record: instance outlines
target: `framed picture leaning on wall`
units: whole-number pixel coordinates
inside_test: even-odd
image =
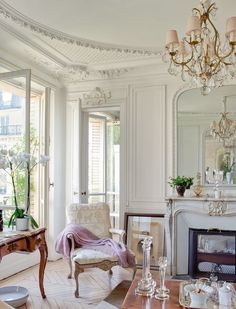
[[[125,220],[124,225],[126,233],[126,246],[130,249],[135,253],[137,262],[137,266],[142,266],[143,260],[142,239],[146,236],[152,236],[153,238],[150,255],[150,262],[151,268],[157,268],[157,262],[158,258],[164,254],[164,214],[154,214],[132,213],[125,213],[124,220]]]

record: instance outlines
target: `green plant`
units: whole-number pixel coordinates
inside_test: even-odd
[[[170,181],[167,183],[173,188],[175,188],[177,186],[182,186],[186,188],[187,189],[188,189],[193,185],[193,181],[194,177],[178,176],[176,178],[172,177],[170,177]]]
[[[235,164],[234,160],[231,164],[230,160],[230,156],[229,155],[225,155],[224,159],[223,160],[223,166],[224,176],[225,176],[227,172],[232,172],[233,167]]]
[[[30,224],[33,229],[37,228],[39,227],[37,223],[33,217],[33,216],[26,213],[25,214],[25,209],[24,209],[17,207],[16,207],[13,213],[10,218],[8,223],[8,227],[13,226],[14,223],[17,218],[29,218]]]

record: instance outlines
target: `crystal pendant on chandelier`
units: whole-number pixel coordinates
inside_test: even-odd
[[[232,120],[227,117],[228,113],[226,110],[226,101],[227,97],[226,96],[223,98],[224,110],[221,114],[221,118],[219,122],[217,123],[214,119],[212,122],[210,127],[211,133],[212,136],[216,139],[223,142],[227,142],[235,138],[236,136],[236,120]]]
[[[221,45],[220,35],[212,21],[212,16],[215,16],[216,10],[216,4],[210,0],[200,0],[200,7],[193,8],[193,15],[188,19],[186,31],[186,36],[180,42],[176,30],[171,30],[167,32],[166,45],[166,50],[163,59],[166,62],[169,57],[170,65],[168,71],[171,75],[175,75],[179,72],[181,72],[181,77],[183,81],[189,80],[197,86],[202,87],[201,92],[203,95],[207,95],[213,88],[221,86],[226,79],[230,79],[236,77],[236,16],[231,17],[227,20],[225,33],[226,39],[225,43]],[[187,74],[189,78],[186,77]]]

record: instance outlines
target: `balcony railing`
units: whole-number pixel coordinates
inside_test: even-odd
[[[22,108],[22,106],[21,102],[10,102],[9,104],[5,104],[1,102],[0,103],[0,110],[5,110],[14,109],[18,109]]]
[[[20,125],[9,125],[5,126],[0,126],[0,136],[3,135],[20,135],[22,132],[22,126]]]

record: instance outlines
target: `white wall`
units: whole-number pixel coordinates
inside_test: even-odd
[[[114,105],[119,103],[123,107],[125,118],[125,130],[123,138],[123,150],[125,147],[125,153],[121,160],[121,227],[123,224],[123,212],[155,213],[164,213],[166,208],[165,197],[170,190],[167,184],[168,177],[173,175],[174,171],[174,164],[173,159],[174,147],[173,138],[175,134],[173,124],[174,110],[173,99],[181,84],[180,79],[171,77],[166,73],[166,69],[161,65],[158,67],[145,68],[145,72],[137,71],[127,75],[123,78],[116,79],[105,81],[82,82],[77,84],[72,84],[67,88],[69,113],[73,104],[78,104],[78,101],[83,97],[83,93],[91,91],[96,87],[100,87],[111,91],[112,97],[106,105]],[[70,177],[70,171],[67,169],[67,184]],[[67,199],[68,204],[71,201]]]

